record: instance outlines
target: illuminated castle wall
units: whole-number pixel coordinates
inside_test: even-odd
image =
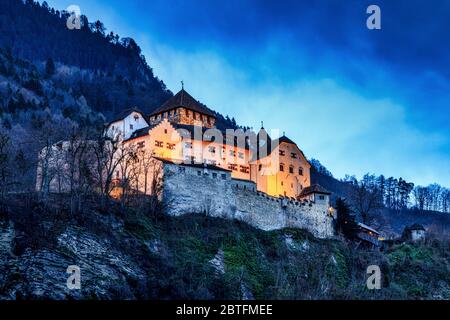
[[[123,137],[123,144],[132,148],[136,148],[147,154],[180,163],[205,164],[216,166],[220,168],[230,170],[232,178],[253,181],[256,185],[257,190],[272,196],[297,198],[301,196],[304,189],[310,186],[310,165],[303,153],[294,142],[285,136],[272,140],[263,127],[258,133],[248,132],[235,132],[231,135],[215,128],[216,117],[213,112],[193,98],[183,89],[170,99],[146,119],[142,119],[142,113],[133,111],[122,119],[109,124],[107,131],[111,136]],[[143,125],[143,120],[147,121],[147,125]],[[130,132],[134,127],[135,131]],[[123,132],[119,131],[124,128]]]

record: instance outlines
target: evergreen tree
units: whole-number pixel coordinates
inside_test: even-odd
[[[55,71],[55,66],[54,62],[52,58],[48,58],[46,62],[45,71],[45,77],[48,78],[49,78],[54,75]]]
[[[346,203],[345,199],[338,198],[336,202],[337,219],[336,220],[336,230],[344,235],[346,238],[351,240],[355,238],[358,228],[357,224],[355,220],[355,216],[350,206]]]

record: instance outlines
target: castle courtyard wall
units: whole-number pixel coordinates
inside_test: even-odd
[[[316,203],[308,201],[296,201],[272,197],[257,191],[251,182],[247,183],[239,180],[232,179],[229,171],[213,170],[198,167],[178,165],[166,163],[164,167],[163,188],[162,198],[168,214],[176,216],[188,213],[205,213],[211,216],[229,219],[236,219],[247,223],[255,227],[266,231],[280,229],[288,227],[305,229],[309,231],[315,236],[321,238],[331,238],[334,234],[332,218],[328,214],[328,203]]]

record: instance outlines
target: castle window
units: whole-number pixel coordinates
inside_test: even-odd
[[[166,130],[168,129],[164,129],[164,132],[166,135],[168,131]]]
[[[113,124],[112,129],[113,130],[115,130],[115,126]]]
[[[199,169],[197,172],[198,177],[199,176],[203,175],[202,174],[202,173]]]
[[[240,166],[240,172],[245,173],[249,173],[249,167],[245,166]]]
[[[140,120],[139,119],[139,115],[134,115],[135,122],[136,121]]]
[[[224,180],[226,180],[226,174],[221,174],[221,178]]]
[[[238,156],[240,159],[244,159],[244,153],[240,152],[239,151]]]
[[[291,166],[289,168],[289,173],[293,174],[294,172],[294,168],[295,167]]]
[[[188,110],[186,110],[186,117],[189,118],[190,118],[190,111]]]
[[[137,148],[140,149],[145,147],[145,141],[142,141],[137,143]]]
[[[217,173],[212,173],[212,177],[215,178],[217,178]]]
[[[303,170],[300,166],[299,171],[299,175],[302,176],[303,176]]]
[[[280,164],[280,171],[283,172],[284,172],[284,165],[282,164]]]
[[[128,125],[130,126],[130,130],[133,130],[133,125],[132,124]]]
[[[326,198],[322,195],[320,195],[319,198],[320,200],[324,200]]]
[[[234,156],[232,157],[236,156],[236,152],[234,150],[230,150],[230,156]]]
[[[279,151],[279,155],[282,156],[286,155],[285,154],[285,151],[280,149]]]
[[[258,166],[258,170],[261,171],[262,169],[262,164],[259,164]]]
[[[166,146],[169,150],[174,150],[175,148],[175,144],[169,143],[167,141]]]
[[[295,153],[291,153],[291,156],[293,159],[297,159],[297,154]]]
[[[281,182],[281,186],[285,185],[284,184],[282,180]]]
[[[215,153],[216,152],[216,148],[213,146],[209,146],[208,149],[210,153]]]
[[[185,142],[185,148],[188,148],[192,149],[192,142]]]
[[[163,142],[161,141],[155,141],[155,146],[158,147],[163,147]]]
[[[179,170],[180,173],[185,173],[185,167],[181,167],[180,165]]]
[[[229,171],[230,170],[236,171],[237,169],[237,164],[229,164],[228,167]]]

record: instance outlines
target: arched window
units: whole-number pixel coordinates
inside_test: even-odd
[[[299,167],[299,175],[302,176],[303,176],[303,168],[301,167]]]

